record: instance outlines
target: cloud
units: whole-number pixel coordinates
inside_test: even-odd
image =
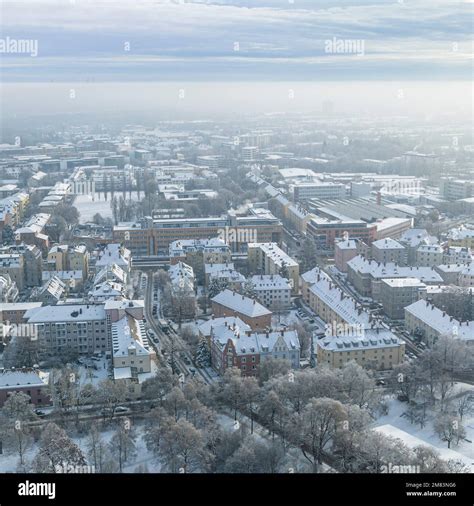
[[[165,78],[214,78],[249,79],[263,72],[267,78],[313,78],[323,71],[331,77],[350,79],[373,73],[379,78],[418,75],[420,67],[428,79],[443,72],[447,78],[469,78],[471,73],[471,20],[473,3],[444,0],[405,0],[401,2],[385,0],[339,0],[336,8],[330,0],[236,0],[201,0],[197,1],[161,0],[45,0],[15,1],[3,0],[3,35],[39,40],[39,56],[33,61],[24,56],[2,55],[3,79],[68,79],[79,71],[96,79],[113,79],[127,75],[132,79],[155,77]],[[349,54],[326,54],[325,41],[332,38],[364,41],[364,57]]]

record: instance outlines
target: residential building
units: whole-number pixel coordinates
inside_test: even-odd
[[[338,270],[344,273],[347,272],[347,262],[359,254],[357,243],[355,239],[343,239],[335,242],[335,264]]]
[[[285,330],[261,332],[252,332],[252,330],[245,330],[235,324],[229,327],[226,321],[224,325],[213,326],[210,337],[211,349],[211,365],[221,375],[230,367],[237,367],[241,372],[242,376],[258,376],[260,364],[270,358],[288,360],[291,367],[295,369],[299,368],[300,346],[296,331],[292,330]]]
[[[299,290],[299,264],[279,247],[276,243],[250,243],[248,246],[248,263],[250,271],[257,274],[274,275],[280,275],[290,280],[293,294],[297,294]]]
[[[420,300],[405,308],[405,327],[412,333],[418,336],[425,342],[430,344],[441,336],[451,336],[464,341],[468,344],[474,343],[474,321],[461,322],[454,318],[449,316],[446,312],[436,307],[428,301]]]
[[[380,291],[380,284],[382,279],[393,278],[416,278],[428,285],[443,283],[442,277],[431,267],[422,267],[400,266],[391,262],[383,263],[369,260],[359,255],[348,262],[348,279],[360,294],[365,297],[372,297],[376,299],[379,295]]]
[[[261,330],[271,327],[271,318],[272,312],[261,304],[255,300],[227,289],[226,289],[211,299],[213,313],[216,317],[227,316],[233,316],[238,317],[252,328],[252,330]]]
[[[459,285],[463,287],[474,287],[474,262],[466,265],[460,273],[459,278]]]
[[[398,242],[393,239],[385,238],[373,242],[371,246],[372,248],[372,257],[375,261],[380,262],[391,262],[395,263],[399,265],[406,265],[406,257],[405,248]]]
[[[0,274],[0,303],[13,303],[17,300],[19,293],[16,283],[10,278],[9,274]]]
[[[205,283],[208,288],[214,279],[224,280],[227,282],[227,287],[232,290],[240,291],[247,280],[241,273],[234,269],[234,263],[229,263],[205,264],[204,268],[205,274]]]
[[[141,383],[155,374],[156,370],[156,365],[155,361],[156,355],[148,340],[145,327],[142,320],[138,320],[128,314],[111,325],[112,345],[112,360],[114,381],[125,381],[129,387],[135,394],[139,394],[141,390]]]
[[[450,230],[447,237],[448,238],[449,246],[459,246],[474,249],[474,228],[471,228],[465,225],[461,225],[460,227],[456,228]]]
[[[404,320],[404,308],[423,297],[423,293],[426,292],[426,285],[416,278],[389,278],[381,280],[379,300],[383,307],[384,313],[390,318],[394,320]]]
[[[348,362],[352,360],[356,361],[361,367],[372,367],[378,370],[388,370],[403,362],[405,351],[405,343],[397,337],[389,329],[375,328],[377,329],[366,330],[363,336],[342,337],[338,336],[327,336],[317,341],[317,358],[318,366],[326,365],[332,368],[341,368]]]
[[[268,308],[273,311],[281,311],[288,310],[291,305],[291,286],[288,279],[277,274],[263,275],[262,274],[252,276],[251,282],[258,301]]]
[[[439,244],[428,245],[426,244],[421,244],[416,251],[415,258],[415,262],[417,266],[421,266],[434,267],[444,263],[444,251],[443,247]]]
[[[22,369],[0,369],[0,408],[2,408],[9,395],[17,392],[26,394],[30,398],[30,402],[37,407],[48,406],[52,403],[49,394],[49,387],[48,383],[49,377],[48,373],[45,373],[36,369],[30,369],[24,368]]]
[[[95,266],[96,272],[98,272],[106,266],[117,265],[128,275],[130,274],[132,258],[131,251],[116,242],[111,244],[107,244],[96,253]]]
[[[414,265],[416,262],[416,251],[420,245],[432,245],[438,242],[437,238],[433,236],[430,236],[426,229],[417,229],[413,228],[405,231],[397,241],[405,247],[407,255],[407,265]]]

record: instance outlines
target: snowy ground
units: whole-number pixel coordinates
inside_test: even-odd
[[[87,360],[84,365],[79,366],[79,370],[80,380],[82,384],[91,383],[95,386],[102,381],[109,377],[109,372],[110,360],[107,360],[104,356],[98,360]]]
[[[111,200],[111,196],[109,192],[106,201],[103,193],[95,193],[94,198],[90,195],[77,195],[73,204],[76,207],[80,214],[79,223],[82,224],[92,220],[93,216],[97,213],[101,214],[103,218],[112,218],[112,212],[110,204]],[[132,192],[132,201],[138,201],[136,192]],[[115,192],[116,197],[123,196],[121,192]],[[126,199],[129,200],[129,195],[127,191]]]
[[[474,473],[474,444],[467,441],[463,441],[457,446],[452,444],[450,449],[447,448],[447,443],[440,440],[433,428],[433,417],[432,415],[423,429],[419,424],[411,424],[409,420],[402,415],[407,409],[407,403],[401,402],[393,398],[388,401],[389,409],[389,413],[379,418],[373,425],[374,429],[387,435],[391,435],[402,440],[407,446],[412,447],[422,444],[435,448],[440,454],[443,459],[451,459],[460,460],[467,465],[471,467]],[[466,439],[470,441],[474,441],[474,412],[462,418],[462,422],[466,432]],[[470,389],[474,389],[474,385],[456,385],[457,391]]]
[[[138,466],[146,465],[148,472],[157,473],[161,472],[161,465],[151,452],[149,452],[143,439],[145,431],[143,423],[137,423],[136,426],[137,437],[136,442],[136,456],[133,461],[126,463],[123,470],[124,473],[131,473],[136,472]],[[17,453],[11,454],[4,454],[0,455],[0,473],[13,473],[17,472],[17,467],[19,460]],[[72,437],[72,439],[81,449],[86,456],[87,454],[87,435],[79,437]],[[38,444],[34,444],[27,452],[25,458],[26,462],[29,463],[33,460],[38,451]],[[109,443],[114,433],[114,429],[110,429],[101,432],[102,440],[107,443]]]

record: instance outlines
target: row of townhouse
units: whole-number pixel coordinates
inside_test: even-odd
[[[365,297],[372,297],[377,299],[380,292],[381,280],[389,278],[416,278],[428,285],[444,283],[442,278],[432,267],[421,267],[401,266],[392,262],[388,262],[384,263],[373,260],[368,260],[359,254],[347,263],[348,273],[348,279],[359,293]]]
[[[428,344],[443,336],[451,336],[462,340],[470,345],[474,343],[474,321],[460,321],[445,312],[426,300],[420,300],[410,305],[405,308],[405,327],[412,333],[421,337]]]
[[[300,356],[300,345],[296,330],[268,330],[264,332],[257,332],[238,317],[221,317],[210,320],[199,327],[199,334],[207,339],[211,353],[211,366],[220,374],[224,374],[228,367],[237,367],[243,376],[258,376],[260,364],[270,358],[287,360],[293,369],[299,368]]]
[[[326,324],[325,335],[317,341],[317,359],[319,365],[326,365],[330,367],[341,367],[350,360],[355,360],[362,366],[372,366],[382,370],[390,369],[404,360],[405,343],[386,328],[351,297],[338,287],[327,274],[317,267],[301,275],[302,297],[304,301]]]

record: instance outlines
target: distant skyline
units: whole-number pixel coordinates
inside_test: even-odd
[[[472,41],[473,1],[425,0],[336,0],[166,0],[44,0],[24,1],[2,0],[2,39],[37,41],[37,55],[11,53],[6,47],[0,55],[2,80],[11,82],[132,81],[272,81],[437,80],[468,80],[472,78]],[[328,40],[340,44],[343,52],[328,48]]]

